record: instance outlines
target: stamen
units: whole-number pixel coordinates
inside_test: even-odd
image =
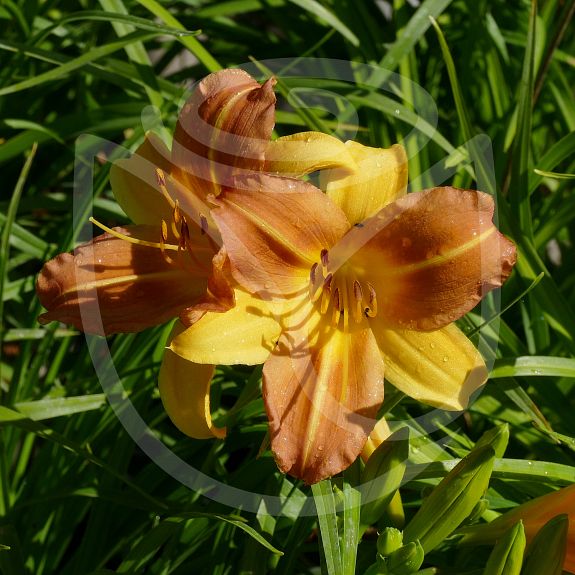
[[[336,327],[339,323],[341,314],[340,305],[340,295],[339,288],[336,288],[333,294],[333,303],[332,324]]]
[[[179,229],[182,218],[179,208],[179,202],[176,198],[173,212],[171,226],[174,236],[178,239],[180,239],[180,234]]]
[[[132,237],[112,229],[96,220],[90,216],[89,221],[104,231],[108,233],[113,236],[133,244],[156,248],[159,249],[164,249],[178,251],[178,245],[166,244],[162,248],[161,244],[156,242],[152,242]]]
[[[312,290],[315,285],[316,281],[316,274],[318,266],[317,262],[312,265],[312,266],[310,270],[310,287]]]
[[[348,291],[346,285],[343,291],[343,300],[341,304],[340,310],[343,316],[344,331],[348,332],[349,322],[349,318],[348,295]]]
[[[360,323],[362,320],[362,311],[363,291],[361,285],[358,280],[354,280],[353,285],[353,291],[355,300],[354,315],[354,319],[356,323]]]
[[[166,183],[164,171],[159,168],[156,168],[156,175],[158,183],[159,186],[164,188],[166,187]]]
[[[365,311],[367,316],[372,318],[377,316],[378,310],[376,293],[374,287],[370,283],[366,283],[369,291],[369,309]]]
[[[329,262],[328,250],[324,248],[324,249],[321,250],[320,255],[322,265],[323,273],[325,276],[327,273],[327,269]]]
[[[161,235],[163,242],[167,242],[168,238],[168,231],[166,222],[162,218],[161,227]]]
[[[324,315],[329,307],[331,296],[331,286],[333,278],[333,274],[328,274],[328,276],[326,277],[322,286],[322,299],[320,311]]]
[[[169,203],[170,207],[175,208],[175,202],[171,197],[167,189],[165,176],[164,172],[160,168],[156,168],[156,174],[158,186],[162,194]]]
[[[191,254],[192,252],[190,241],[190,236],[189,231],[186,220],[182,219],[180,226],[180,246],[184,249],[188,248]]]

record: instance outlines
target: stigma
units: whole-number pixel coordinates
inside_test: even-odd
[[[375,318],[378,312],[377,296],[374,287],[368,282],[362,282],[344,265],[335,270],[330,264],[329,251],[324,248],[321,252],[319,261],[314,263],[310,269],[309,286],[310,300],[318,305],[322,315],[331,314],[331,321],[334,326],[338,326],[342,322],[345,330],[349,326],[350,316],[357,323],[361,323],[364,318]]]

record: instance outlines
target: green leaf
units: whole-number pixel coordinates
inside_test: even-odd
[[[575,377],[575,359],[571,358],[566,358],[546,356],[523,356],[525,357],[507,358],[496,359],[492,370],[490,374],[490,378],[500,378],[524,376],[542,376]]]
[[[337,525],[337,519],[335,499],[330,479],[326,479],[311,486],[317,513],[320,529],[322,546],[328,575],[339,575],[343,569],[339,536]]]

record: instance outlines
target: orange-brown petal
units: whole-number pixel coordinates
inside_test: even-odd
[[[299,330],[284,334],[275,350],[264,365],[263,394],[270,425],[271,447],[279,467],[282,471],[312,484],[343,471],[357,458],[376,422],[375,417],[383,399],[384,365],[373,335],[367,327],[354,326],[351,332],[345,332],[321,321],[311,321]],[[310,324],[320,331],[316,334],[309,334]],[[317,314],[310,305],[310,314]],[[309,347],[310,340],[316,342]]]
[[[227,190],[216,200],[212,215],[220,230],[232,265],[232,270],[237,281],[249,290],[269,299],[283,299],[308,289],[309,276],[312,265],[320,259],[321,251],[334,245],[350,227],[342,211],[319,190],[310,184],[299,180],[262,175],[257,177],[241,179],[236,190]]]
[[[272,89],[276,81],[272,79],[261,85],[245,72],[238,69],[228,69],[211,74],[201,81],[181,111],[175,131],[172,158],[179,171],[176,177],[202,197],[209,193],[218,194],[222,185],[231,185],[231,175],[238,170],[258,171],[263,168],[266,147],[270,139],[275,121],[275,107],[276,99]]]
[[[516,256],[514,244],[497,231],[492,222],[494,207],[492,197],[482,192],[445,187],[408,195],[385,208],[360,228],[354,228],[338,246],[337,261],[349,261],[359,280],[372,285],[376,294],[378,311],[377,321],[382,321],[387,327],[431,331],[451,323],[473,308],[486,293],[502,285],[512,271]]]
[[[159,249],[129,242],[106,233],[79,247],[72,253],[61,254],[44,265],[37,280],[36,290],[41,303],[48,311],[40,316],[40,323],[58,321],[73,325],[84,332],[105,335],[120,332],[135,332],[164,322],[178,315],[181,310],[196,301],[206,290],[207,280],[206,270],[211,260],[211,252],[198,250],[193,262],[186,253],[167,252],[173,259],[172,264],[166,260]],[[149,241],[159,241],[160,228],[144,226],[134,226],[126,228],[115,228],[117,232]]]

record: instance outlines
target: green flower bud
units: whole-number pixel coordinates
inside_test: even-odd
[[[474,450],[453,469],[446,476],[423,503],[419,510],[404,530],[404,541],[412,541],[419,540],[423,548],[427,552],[433,549],[454,531],[472,511],[487,489],[493,466],[495,452],[491,446],[485,446]]]
[[[414,541],[402,547],[391,554],[388,559],[387,564],[388,570],[390,575],[410,575],[418,571],[423,562],[425,553],[419,541]]]
[[[555,517],[546,523],[535,536],[528,549],[526,556],[522,575],[561,575],[563,570],[564,559],[565,561],[567,537],[569,526],[569,518],[567,514],[563,514]]]
[[[375,450],[367,462],[361,478],[361,498],[366,503],[362,506],[361,515],[361,524],[366,525],[373,524],[382,516],[399,486],[404,475],[409,447],[409,428],[402,428],[393,434]]]
[[[494,548],[490,556],[483,575],[519,575],[521,570],[526,541],[523,523],[519,521],[503,535]]]
[[[509,441],[509,425],[506,422],[493,428],[485,432],[477,442],[474,449],[487,445],[491,445],[495,452],[495,456],[499,458],[503,457]]]
[[[377,547],[378,551],[382,556],[386,557],[401,547],[403,543],[403,534],[397,529],[392,527],[388,527],[382,531],[377,540]]]

